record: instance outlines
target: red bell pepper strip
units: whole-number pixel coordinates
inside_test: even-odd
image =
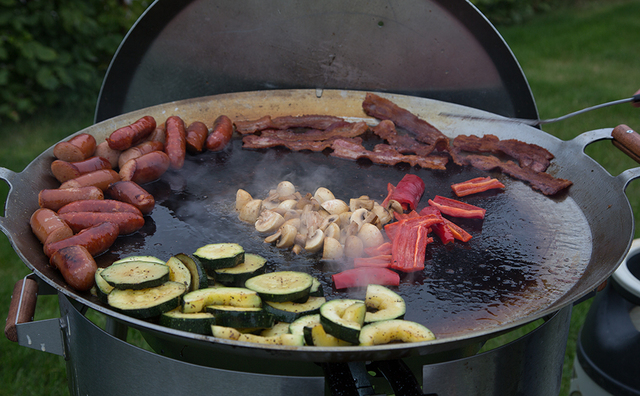
[[[424,193],[425,185],[422,179],[418,176],[411,174],[406,174],[393,190],[388,186],[389,194],[383,203],[384,207],[390,200],[394,200],[400,203],[405,210],[410,209],[415,211],[417,204]]]
[[[454,223],[448,220],[449,219],[444,219],[446,225],[452,233],[454,238],[459,240],[463,242],[468,242],[471,238],[472,240],[472,235],[467,232],[463,229]]]
[[[455,239],[454,233],[451,230],[446,224],[447,220],[443,218],[443,223],[437,223],[432,226],[432,231],[436,234],[443,244],[446,244],[454,241]],[[430,214],[442,217],[441,214],[437,207],[429,206],[424,208],[420,211],[420,215],[426,215]]]
[[[343,271],[339,273],[332,275],[335,289],[340,289],[358,287],[365,287],[370,284],[374,284],[386,286],[398,286],[400,281],[399,274],[387,268],[369,267],[360,267]]]
[[[429,205],[437,208],[443,214],[456,217],[475,219],[483,219],[486,212],[486,210],[482,208],[469,204],[452,199],[436,195],[433,200],[428,200]]]
[[[378,246],[365,248],[364,251],[366,255],[371,257],[383,255],[390,255],[392,251],[392,243],[390,242],[386,242]]]
[[[361,267],[371,267],[390,268],[392,263],[392,254],[386,255],[381,255],[369,257],[355,258],[354,261],[354,267],[358,268]]]
[[[393,240],[392,251],[393,260],[391,268],[406,272],[418,271],[423,269],[426,253],[426,245],[433,240],[428,235],[431,225],[444,222],[442,218],[434,215],[427,215],[425,216],[413,217],[398,221],[399,224],[396,230],[396,236]]]
[[[504,184],[494,178],[486,177],[479,177],[460,183],[452,184],[451,187],[456,196],[460,197],[490,190],[490,189],[505,188]]]

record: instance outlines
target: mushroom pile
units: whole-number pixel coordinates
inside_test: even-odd
[[[365,256],[365,249],[376,247],[385,242],[382,230],[384,225],[394,220],[394,207],[384,207],[367,196],[350,199],[348,204],[343,200],[337,199],[329,189],[322,187],[318,188],[314,194],[308,193],[302,195],[290,181],[283,181],[263,199],[255,199],[245,190],[239,189],[236,194],[236,210],[241,221],[254,224],[257,231],[269,235],[263,240],[267,243],[274,243],[278,248],[291,249],[297,255],[304,251],[314,253],[322,250],[322,260],[352,259]]]

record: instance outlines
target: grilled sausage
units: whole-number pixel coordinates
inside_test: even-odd
[[[108,160],[112,168],[118,167],[118,162],[121,152],[120,150],[114,150],[109,147],[108,142],[104,141],[96,146],[95,155],[96,156],[104,158]]]
[[[59,241],[48,243],[44,245],[44,252],[49,258],[57,251],[65,247],[77,245],[85,247],[93,257],[94,257],[108,250],[110,246],[114,243],[119,234],[118,226],[110,222],[105,222],[95,226],[85,229],[74,235],[68,238],[63,239]]]
[[[144,219],[141,214],[128,212],[69,212],[58,215],[67,223],[75,233],[79,232],[105,222],[110,222],[116,224],[119,230],[119,235],[127,235],[135,232],[144,226]]]
[[[84,174],[103,169],[111,169],[111,164],[107,159],[97,156],[93,156],[83,161],[75,162],[69,162],[62,160],[54,160],[51,165],[51,170],[55,178],[62,183],[69,180],[76,178]]]
[[[211,134],[207,137],[206,144],[207,150],[214,151],[219,151],[223,149],[228,144],[232,137],[233,133],[233,125],[230,119],[224,115],[220,115],[215,121],[212,130]]]
[[[43,245],[44,244],[50,242],[55,242],[69,237],[73,235],[73,231],[53,210],[45,208],[40,208],[33,213],[30,219],[30,225],[33,232]]]
[[[82,161],[94,155],[96,147],[96,141],[93,136],[85,133],[82,133],[72,138],[67,141],[61,142],[55,145],[53,151],[54,156],[58,159],[70,162],[75,162]]]
[[[202,151],[206,140],[208,135],[208,128],[204,123],[199,121],[195,121],[189,125],[186,131],[186,150],[191,153],[197,153]]]
[[[119,173],[122,180],[133,181],[138,184],[142,184],[153,181],[159,178],[167,171],[170,165],[170,160],[168,155],[160,151],[155,151],[150,153],[145,154],[140,157],[130,160],[121,168]]]
[[[126,212],[136,214],[141,216],[142,214],[140,210],[135,206],[128,203],[110,199],[105,199],[101,200],[81,200],[69,203],[58,210],[58,215],[73,212],[94,212],[111,213]]]
[[[97,265],[91,254],[85,247],[75,245],[62,248],[56,251],[50,258],[50,264],[58,269],[69,286],[78,291],[88,291],[94,285],[95,279],[95,273],[97,269]]]
[[[104,199],[104,193],[100,188],[93,186],[86,187],[61,189],[45,189],[40,191],[38,196],[39,206],[42,208],[47,208],[56,211],[71,202],[88,199],[93,200],[99,200]]]
[[[118,160],[118,165],[120,168],[128,161],[139,157],[150,152],[157,151],[164,151],[164,143],[157,141],[146,141],[141,143],[122,152]]]
[[[138,208],[143,215],[150,213],[153,209],[155,205],[155,198],[136,183],[132,181],[120,181],[110,185],[105,192],[112,199],[128,203]]]
[[[170,116],[165,123],[165,153],[170,157],[170,167],[173,169],[181,169],[184,164],[186,149],[186,134],[184,122],[179,116]]]
[[[104,191],[110,184],[120,180],[120,175],[115,171],[111,169],[103,169],[84,174],[74,179],[65,182],[61,184],[60,189],[75,188],[91,186],[94,186]]]
[[[150,116],[145,116],[129,125],[118,129],[111,133],[107,140],[109,147],[115,150],[125,150],[142,141],[154,131],[156,127],[156,122],[154,118]]]

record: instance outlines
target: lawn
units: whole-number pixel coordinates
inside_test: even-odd
[[[528,79],[542,118],[550,118],[596,104],[631,96],[640,86],[640,45],[637,34],[640,29],[640,0],[584,2],[580,5],[543,14],[521,25],[504,27],[498,29],[514,53]],[[92,123],[92,113],[59,109],[45,112],[20,123],[0,125],[0,137],[4,143],[0,148],[0,166],[19,172],[38,154],[62,138]],[[16,345],[1,336],[0,353],[3,362],[0,371],[0,395],[68,395],[65,361],[60,357]],[[600,110],[559,123],[544,126],[543,130],[565,140],[571,139],[585,131],[614,126],[624,123],[640,131],[640,110],[627,104]],[[29,272],[12,249],[7,239],[3,234],[0,238],[0,315],[6,317],[13,284]],[[608,142],[601,142],[588,147],[587,152],[614,175],[637,164],[623,155]],[[562,395],[567,395],[576,336],[590,302],[575,307],[572,319],[571,333],[565,361]],[[35,319],[43,319],[57,316],[57,298],[49,296],[40,296]],[[627,190],[627,194],[636,213],[640,214],[640,185],[633,181]],[[0,195],[4,201],[8,189],[1,182]]]

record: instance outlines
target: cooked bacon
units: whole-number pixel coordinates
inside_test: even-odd
[[[404,129],[414,135],[418,141],[426,144],[431,150],[429,153],[434,150],[444,151],[448,150],[449,140],[444,134],[435,127],[427,122],[421,119],[407,110],[398,106],[389,100],[381,97],[372,93],[367,93],[362,105],[366,114],[381,120],[391,120],[396,126]]]
[[[395,165],[402,162],[407,163],[413,166],[419,166],[426,169],[437,169],[444,170],[448,161],[448,157],[443,155],[432,155],[425,157],[414,155],[404,155],[395,150],[390,145],[380,144],[375,146],[373,151],[368,150],[359,144],[343,139],[336,139],[330,147],[334,150],[330,155],[340,158],[354,160],[362,158],[367,158],[373,162],[378,164]]]
[[[322,115],[285,116],[273,118],[267,115],[256,120],[246,121],[236,121],[234,124],[238,133],[243,134],[250,134],[269,129],[283,129],[306,128],[318,129],[323,130],[328,128],[335,123],[344,121],[341,117]]]
[[[517,160],[521,167],[528,168],[538,172],[545,172],[554,156],[548,151],[540,146],[512,139],[500,140],[496,135],[484,135],[483,137],[460,135],[453,140],[451,154],[457,164],[456,158],[460,152],[464,151],[480,153],[505,154]]]
[[[398,134],[395,124],[389,120],[382,120],[378,125],[372,128],[372,131],[381,138],[386,140],[389,145],[402,154],[414,154],[424,156],[428,155],[433,151],[433,147],[421,143],[417,141],[412,137],[408,135],[402,135]]]

